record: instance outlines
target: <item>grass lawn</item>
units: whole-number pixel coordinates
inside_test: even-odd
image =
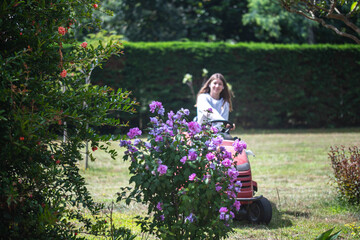
[[[273,208],[273,219],[269,225],[251,225],[244,221],[234,223],[234,232],[227,239],[313,239],[323,232],[331,228],[335,228],[333,232],[341,230],[340,239],[360,239],[360,234],[348,224],[360,225],[360,207],[347,206],[336,201],[336,193],[331,184],[332,171],[328,154],[330,146],[341,145],[350,146],[355,145],[360,146],[360,129],[340,129],[336,130],[324,130],[254,131],[236,132],[232,134],[247,142],[249,148],[255,153],[256,157],[250,159],[254,179],[258,184],[259,190],[258,194],[263,195],[271,201]],[[88,188],[96,201],[103,202],[109,204],[116,199],[115,193],[120,191],[120,187],[127,186],[129,177],[127,170],[128,163],[122,161],[122,151],[119,147],[117,142],[113,142],[112,146],[119,151],[119,158],[114,161],[100,151],[93,153],[98,160],[90,163],[90,169],[84,170],[84,162],[80,163],[81,172],[88,184]],[[138,204],[132,204],[128,206],[123,203],[116,203],[114,217],[117,224],[130,228],[134,233],[138,233],[141,240],[140,228],[136,226],[134,216],[138,214],[146,214],[146,207]]]

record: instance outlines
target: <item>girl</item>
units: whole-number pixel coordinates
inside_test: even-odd
[[[215,73],[207,80],[203,86],[199,91],[197,97],[197,102],[195,106],[197,107],[197,120],[201,125],[204,121],[219,120],[228,120],[229,116],[229,112],[232,111],[231,91],[228,87],[225,79],[223,75],[219,73]],[[231,130],[235,130],[235,123],[233,127]],[[225,127],[230,127],[229,125]]]

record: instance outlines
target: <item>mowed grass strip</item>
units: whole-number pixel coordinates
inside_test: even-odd
[[[249,225],[246,221],[234,222],[234,231],[228,239],[312,239],[328,229],[335,227],[334,232],[342,229],[341,239],[356,239],[360,235],[353,226],[360,226],[360,220],[359,207],[346,206],[336,200],[336,193],[334,188],[331,184],[332,171],[328,154],[330,146],[343,145],[347,147],[355,145],[360,146],[360,129],[325,130],[253,131],[243,131],[239,130],[232,134],[244,140],[256,156],[250,158],[253,180],[257,181],[259,189],[258,194],[264,196],[269,199],[273,207],[273,219],[269,225]],[[90,168],[85,171],[83,162],[79,163],[81,171],[88,184],[88,188],[96,201],[110,203],[116,199],[116,192],[120,192],[120,187],[128,186],[129,174],[127,170],[129,162],[123,162],[122,157],[124,149],[119,147],[117,142],[112,142],[111,147],[118,150],[120,156],[114,161],[102,152],[98,150],[93,153],[97,160],[89,163]],[[147,211],[145,206],[133,203],[128,206],[122,202],[116,204],[115,211],[123,216],[128,216],[130,222],[135,214],[145,215]],[[134,230],[138,233],[138,229]]]

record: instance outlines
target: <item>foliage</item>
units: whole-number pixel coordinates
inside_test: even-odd
[[[356,238],[360,238],[360,228],[359,223],[353,222],[355,223],[349,223],[344,225],[348,227],[351,229],[351,234],[354,239]]]
[[[360,203],[360,152],[358,146],[349,147],[348,152],[346,151],[344,146],[339,147],[331,147],[329,155],[334,173],[334,180],[336,183],[338,191],[343,198],[352,203]]]
[[[125,58],[111,58],[104,67],[105,71],[99,70],[94,71],[93,78],[98,84],[133,90],[133,95],[142,104],[137,114],[128,116],[123,114],[119,117],[130,121],[131,126],[146,126],[148,117],[147,106],[153,100],[162,101],[166,109],[178,109],[183,108],[194,109],[195,101],[189,87],[182,83],[185,73],[192,74],[192,83],[195,94],[199,90],[204,80],[200,69],[206,68],[209,72],[209,76],[214,73],[221,72],[232,86],[235,97],[233,101],[234,111],[230,113],[230,118],[244,128],[306,128],[360,126],[360,112],[359,82],[360,76],[358,59],[360,59],[360,48],[356,45],[294,45],[246,43],[237,44],[192,42],[125,43],[124,48]]]
[[[118,1],[108,0],[103,2],[114,12],[114,16],[104,18],[104,28],[110,30],[115,30],[120,34],[124,34],[129,41],[164,41],[186,39],[206,41],[231,40],[240,41],[247,41],[256,40],[253,36],[251,28],[245,28],[241,21],[242,16],[246,11],[246,1],[224,0],[203,1],[193,0],[187,0],[183,1],[175,0],[170,1],[160,0],[147,1],[149,0],[133,1],[126,0]]]
[[[314,31],[316,24],[311,21],[290,13],[281,8],[281,6],[278,2],[271,0],[249,0],[248,6],[249,10],[245,15],[244,13],[242,20],[244,24],[249,27],[252,26],[256,26],[255,31],[255,36],[259,39],[265,41],[270,39],[274,39],[277,41],[292,43],[314,43],[315,40]]]
[[[315,240],[333,240],[337,239],[339,235],[342,232],[340,231],[339,231],[333,234],[331,234],[334,229],[335,228],[333,228],[321,234],[317,237],[316,238]]]
[[[123,159],[131,161],[129,169],[132,176],[129,182],[136,184],[126,200],[128,204],[133,199],[148,205],[148,214],[153,217],[150,221],[148,217],[138,219],[143,231],[154,232],[162,239],[218,239],[227,235],[231,229],[229,225],[235,213],[240,207],[240,201],[234,200],[241,187],[241,182],[237,180],[238,172],[233,166],[232,153],[219,145],[224,141],[222,137],[217,134],[217,129],[208,124],[201,126],[196,122],[186,120],[190,110],[182,109],[175,113],[171,110],[166,117],[165,110],[160,102],[153,101],[150,105],[150,111],[157,114],[152,118],[148,129],[149,134],[147,143],[137,137],[143,133],[137,128],[132,128],[127,134],[130,140],[122,140],[120,145],[127,148]],[[242,141],[236,140],[233,145],[238,155],[247,145]],[[122,199],[123,195],[119,195],[118,202]]]
[[[93,152],[99,148],[107,152],[114,158],[118,154],[113,150],[109,150],[107,145],[99,142],[108,140],[109,136],[102,137],[92,128],[105,124],[124,126],[120,121],[108,117],[108,111],[118,111],[133,112],[134,101],[129,98],[129,92],[120,90],[115,91],[108,87],[94,86],[90,84],[90,77],[93,69],[114,54],[119,54],[122,49],[121,43],[113,42],[102,44],[95,48],[85,42],[80,45],[73,40],[74,33],[83,19],[91,17],[93,11],[97,9],[97,1],[4,1],[0,6],[1,25],[0,48],[1,52],[0,61],[0,141],[2,148],[0,155],[0,232],[0,239],[74,239],[80,231],[96,233],[101,230],[101,220],[96,216],[101,206],[95,203],[87,190],[84,180],[79,173],[78,162],[82,157],[80,149],[84,147],[84,141],[90,141]],[[82,214],[84,210],[90,211],[95,217],[94,222]],[[64,134],[64,142],[58,138]]]
[[[360,31],[359,24],[360,2],[356,0],[348,0],[350,1],[340,0],[328,1],[322,0],[318,1],[302,0],[280,0],[281,4],[287,11],[295,13],[300,15],[306,18],[319,23],[325,27],[332,30],[337,34],[344,37],[351,39],[360,45],[360,38],[359,40]],[[340,23],[340,25],[332,23],[332,20],[334,20],[338,23]]]

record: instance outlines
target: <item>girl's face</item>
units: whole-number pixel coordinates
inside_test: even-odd
[[[210,92],[211,96],[213,94],[216,96],[220,96],[220,94],[224,88],[224,86],[223,81],[219,79],[214,79],[216,80],[211,81],[210,86],[209,84]]]

